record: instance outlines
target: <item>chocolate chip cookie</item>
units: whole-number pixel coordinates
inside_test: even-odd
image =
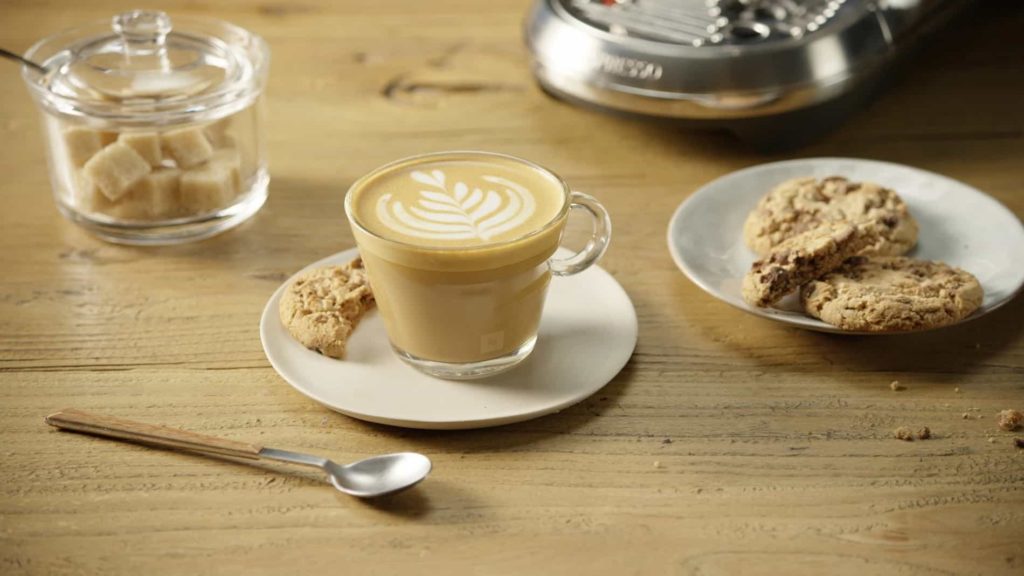
[[[878,242],[876,227],[842,222],[826,222],[810,230],[788,239],[772,249],[768,256],[755,262],[745,277],[742,286],[742,296],[749,304],[761,307],[769,306],[802,285],[840,266],[844,261]]]
[[[280,319],[291,335],[306,347],[333,358],[344,358],[347,340],[365,311],[374,305],[374,298],[361,259],[357,258],[344,266],[329,266],[308,271],[299,276],[285,291],[280,300],[279,309]]]
[[[801,301],[808,314],[845,330],[880,332],[910,331],[938,327],[955,323],[972,314],[982,304],[983,290],[977,279],[970,273],[941,262],[915,260],[903,257],[857,256],[846,261],[841,267],[804,286],[801,292]]]
[[[855,183],[837,175],[819,180],[809,177],[790,180],[778,185],[759,201],[757,206],[748,217],[744,226],[744,241],[758,255],[765,256],[776,246],[791,237],[816,227],[824,222],[845,221],[856,224],[869,223],[879,226],[879,239],[867,252],[883,255],[901,255],[913,248],[918,238],[918,226],[904,202],[894,191],[869,182]]]

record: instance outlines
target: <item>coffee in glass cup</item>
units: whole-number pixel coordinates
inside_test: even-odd
[[[526,160],[495,153],[460,151],[429,154],[400,160],[378,168],[351,185],[345,200],[346,211],[393,348],[403,360],[425,373],[445,378],[462,379],[482,377],[509,369],[525,359],[534,348],[550,276],[572,274],[583,271],[601,257],[610,239],[610,221],[604,208],[591,196],[570,191],[566,183],[552,172]],[[567,259],[552,259],[558,247],[571,209],[585,210],[593,219],[592,236],[583,250]]]

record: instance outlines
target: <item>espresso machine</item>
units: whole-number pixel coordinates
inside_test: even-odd
[[[757,147],[778,149],[800,145],[821,136],[865,105],[901,61],[937,29],[969,4],[971,0],[536,0],[525,22],[525,39],[533,57],[533,70],[543,89],[560,98],[610,111],[676,121],[681,124],[727,129]]]

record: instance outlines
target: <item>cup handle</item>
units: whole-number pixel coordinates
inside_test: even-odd
[[[611,235],[611,221],[605,208],[593,197],[587,194],[573,191],[570,195],[570,210],[584,210],[589,213],[592,218],[592,234],[585,247],[579,252],[567,258],[561,259],[553,258],[549,260],[549,267],[554,276],[569,276],[585,270],[601,258],[608,246]]]

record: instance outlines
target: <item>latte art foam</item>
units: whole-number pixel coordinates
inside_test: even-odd
[[[487,161],[457,158],[418,163],[405,167],[399,166],[372,176],[354,188],[349,203],[356,220],[366,228],[381,237],[419,245],[452,247],[481,245],[515,239],[542,228],[559,214],[565,202],[565,191],[560,181],[539,169],[498,156]]]
[[[407,206],[391,194],[383,194],[377,202],[376,213],[381,222],[389,228],[404,235],[421,238],[455,240],[476,238],[485,241],[520,226],[536,212],[536,201],[528,189],[510,179],[492,175],[483,175],[480,179],[498,189],[471,188],[465,182],[459,181],[448,187],[446,173],[439,168],[429,172],[413,171],[409,178],[429,188],[419,191],[419,198],[414,205]]]

